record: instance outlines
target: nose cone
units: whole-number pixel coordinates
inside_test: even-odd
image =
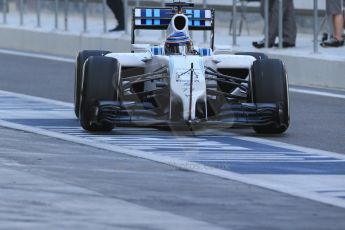
[[[198,56],[191,56],[171,56],[169,59],[170,91],[171,98],[170,111],[170,117],[172,120],[173,116],[175,120],[184,121],[196,120],[197,118],[196,112],[198,103],[204,103],[206,109],[206,85],[204,63],[204,59]],[[176,114],[179,114],[176,119]]]

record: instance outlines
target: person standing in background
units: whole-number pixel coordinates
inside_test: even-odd
[[[125,29],[125,23],[124,12],[124,8],[122,0],[107,0],[107,4],[109,8],[110,8],[114,15],[114,16],[118,23],[116,27],[112,29],[109,30],[109,32],[124,31]]]
[[[342,13],[342,4],[343,4],[342,0],[326,0],[326,11],[327,15],[330,15],[332,19],[333,33],[329,40],[325,41],[323,41],[320,45],[323,47],[340,47],[344,45],[344,40],[342,36],[344,19]]]
[[[296,40],[297,34],[297,27],[295,15],[294,8],[293,0],[283,0],[283,48],[295,47]],[[264,48],[265,44],[265,39],[268,39],[268,47],[279,46],[274,42],[278,36],[279,32],[279,0],[269,0],[269,25],[268,31],[269,37],[264,39],[260,41],[255,41],[251,44],[257,48]],[[261,0],[261,14],[264,18],[264,0]]]

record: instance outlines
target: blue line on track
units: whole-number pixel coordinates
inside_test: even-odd
[[[213,130],[191,134],[185,132],[177,133],[158,130],[151,128],[134,128],[116,127],[111,133],[88,133],[81,128],[79,122],[75,117],[71,104],[39,98],[0,91],[0,121],[6,121],[5,127],[22,127],[20,129],[39,133],[45,135],[57,136],[63,139],[74,141],[78,143],[91,143],[90,146],[107,146],[114,151],[122,148],[120,152],[157,161],[198,172],[204,172],[212,168],[221,170],[215,172],[207,171],[208,174],[229,178],[291,194],[319,201],[345,208],[345,157],[338,154],[324,152],[317,150],[288,145],[276,142],[265,141],[255,138],[244,138],[230,133]]]

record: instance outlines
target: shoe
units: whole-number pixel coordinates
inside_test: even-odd
[[[125,29],[125,28],[121,26],[118,26],[112,29],[108,30],[108,32],[113,32],[124,31]]]
[[[322,38],[322,42],[324,42],[328,40],[328,33],[323,33]]]
[[[262,49],[260,48],[265,48],[265,40],[260,40],[262,41],[256,41],[252,42],[252,44],[255,48]],[[273,46],[273,44],[268,44],[268,48],[274,47]]]
[[[344,45],[344,40],[342,40],[340,41],[334,38],[330,39],[332,40],[322,42],[320,45],[325,48],[328,47],[340,47]]]
[[[290,48],[295,47],[295,44],[286,42],[283,42],[282,47],[285,48]],[[279,47],[279,43],[275,43],[274,45],[275,47]]]

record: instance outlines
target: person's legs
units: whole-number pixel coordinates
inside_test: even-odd
[[[278,35],[279,30],[278,25],[279,27],[279,2],[276,0],[270,0],[269,3],[269,32],[268,43],[270,44],[274,44],[275,40]]]
[[[332,15],[333,29],[333,34],[332,38],[328,41],[323,42],[322,41],[321,46],[326,47],[339,47],[344,45],[344,41],[342,37],[343,27],[342,5],[342,0],[327,0],[326,3],[326,11],[328,15]]]
[[[125,28],[125,27],[124,8],[122,0],[107,0],[107,4],[112,11],[114,15],[114,16],[118,22],[118,26],[110,31],[117,31],[124,30]]]
[[[294,46],[296,42],[297,32],[297,28],[295,14],[293,0],[284,0],[283,3],[283,13],[284,11],[283,18],[283,37],[284,47],[290,47]]]
[[[268,31],[269,37],[261,41],[255,42],[252,43],[254,47],[259,48],[263,48],[265,43],[264,40],[266,39],[268,39],[268,43],[269,47],[272,47],[278,34],[278,5],[276,0],[269,0],[269,24]],[[261,0],[261,13],[264,18],[264,0]]]
[[[343,15],[341,14],[337,14],[339,15],[334,15],[333,18],[333,28],[334,32],[333,33],[334,38],[338,40],[339,41],[340,41],[344,38],[342,38],[343,28],[343,21],[344,23]]]
[[[114,10],[116,17],[116,18],[118,22],[118,27],[122,29],[126,28],[125,27],[124,7],[123,2],[122,0],[113,0],[114,3],[115,1],[116,6]]]

